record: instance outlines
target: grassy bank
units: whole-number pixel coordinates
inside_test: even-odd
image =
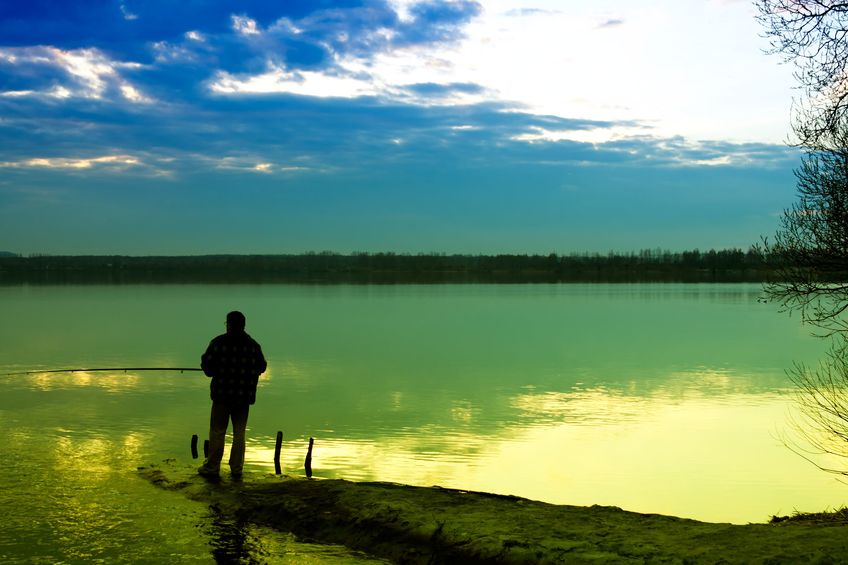
[[[548,504],[520,498],[448,489],[416,487],[384,483],[358,483],[341,480],[312,480],[298,477],[246,476],[243,482],[209,482],[197,476],[192,468],[167,463],[139,469],[143,476],[157,486],[210,505],[238,519],[291,532],[304,541],[340,544],[400,563],[814,563],[842,563],[848,556],[848,530],[845,513],[823,516],[810,515],[763,524],[736,525],[708,523],[674,517],[630,512],[614,507],[583,507]]]

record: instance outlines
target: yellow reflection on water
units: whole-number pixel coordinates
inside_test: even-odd
[[[560,504],[617,506],[633,511],[676,515],[709,521],[744,523],[766,521],[773,515],[838,507],[848,499],[843,485],[788,450],[780,439],[792,400],[776,393],[719,396],[690,394],[670,402],[667,396],[635,397],[599,389],[564,393],[517,394],[512,403],[527,417],[486,434],[463,425],[473,418],[476,410],[467,402],[455,402],[451,410],[456,427],[434,426],[403,430],[374,441],[339,438],[317,439],[313,462],[316,476],[386,481],[427,486],[432,485],[509,494]],[[284,446],[283,460],[286,473],[302,474],[306,440],[298,440]],[[270,465],[274,450],[253,448],[250,455],[256,463]]]
[[[57,486],[54,491],[62,494],[51,498],[51,506],[44,509],[47,521],[60,540],[66,540],[74,549],[73,559],[90,560],[100,552],[104,537],[112,530],[123,525],[127,521],[108,511],[114,487],[115,473],[115,461],[121,454],[115,442],[100,437],[74,437],[71,435],[57,438],[52,451],[52,464],[51,475]],[[136,449],[138,438],[127,437],[123,443],[131,450]]]
[[[452,420],[459,424],[468,424],[472,423],[475,411],[473,405],[468,401],[454,401],[451,410],[451,414]]]
[[[623,401],[620,410],[632,416],[625,424],[576,426],[566,422],[517,430],[508,438],[502,438],[489,453],[485,464],[473,466],[466,478],[475,488],[504,492],[557,503],[585,505],[613,505],[636,511],[676,515],[710,521],[763,521],[777,513],[789,513],[795,510],[819,510],[839,504],[847,498],[837,482],[793,454],[776,438],[788,407],[784,399],[773,397],[753,401],[747,396],[728,399],[699,398],[675,404],[653,401],[641,402],[639,415],[630,400]],[[610,399],[589,395],[577,401],[580,413],[614,409]]]
[[[102,438],[94,437],[80,438],[76,439],[70,436],[58,437],[53,452],[53,471],[62,476],[62,480],[69,480],[83,482],[87,482],[103,480],[106,475],[111,471],[110,465],[112,446],[112,442]]]
[[[86,387],[100,388],[109,392],[125,392],[131,390],[138,389],[141,381],[141,376],[130,372],[124,373],[75,371],[67,373],[39,373],[26,376],[33,388],[43,391],[47,391],[59,388],[77,387],[81,388]]]
[[[260,388],[265,387],[272,383],[274,376],[274,372],[273,368],[272,363],[268,362],[266,369],[259,377],[257,386]]]
[[[523,394],[515,396],[511,403],[524,417],[531,418],[535,421],[565,420],[575,424],[594,425],[605,420],[616,424],[640,415],[640,406],[646,400],[642,397],[627,395],[600,387],[581,391],[567,392],[547,392]]]

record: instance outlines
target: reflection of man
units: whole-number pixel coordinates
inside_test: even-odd
[[[233,478],[241,478],[244,461],[246,427],[250,405],[254,404],[257,384],[259,375],[264,372],[267,366],[260,345],[245,332],[246,317],[240,312],[232,311],[226,317],[226,333],[213,338],[201,359],[201,367],[206,375],[211,378],[210,388],[212,403],[210,423],[208,457],[198,471],[202,476],[217,477],[223,455],[226,432],[231,419],[233,426],[233,437],[229,460],[229,464]]]

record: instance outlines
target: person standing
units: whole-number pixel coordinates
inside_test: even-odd
[[[210,393],[212,402],[210,422],[208,457],[197,472],[206,477],[214,478],[219,476],[227,429],[231,420],[233,427],[233,437],[229,460],[231,474],[234,479],[241,478],[244,461],[246,428],[250,406],[254,404],[259,375],[266,371],[267,365],[260,345],[245,332],[246,318],[240,311],[232,311],[226,315],[226,332],[214,338],[201,358],[201,367],[206,376],[211,378]]]

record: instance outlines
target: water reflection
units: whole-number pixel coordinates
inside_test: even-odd
[[[697,397],[671,403],[662,398],[613,398],[596,390],[568,397],[542,395],[544,403],[530,402],[530,410],[558,410],[558,402],[565,402],[570,409],[556,418],[533,418],[484,433],[473,427],[464,430],[440,425],[381,431],[379,439],[370,440],[339,437],[319,438],[316,443],[315,475],[360,480],[380,480],[425,486],[433,485],[517,495],[556,503],[585,505],[602,504],[713,521],[762,522],[774,513],[794,511],[779,501],[786,493],[795,491],[797,500],[811,508],[831,508],[841,492],[832,478],[820,473],[799,458],[791,456],[778,437],[779,427],[791,405],[788,399],[778,394],[716,398]],[[284,448],[284,468],[287,473],[302,474],[302,458],[306,442],[300,441]],[[251,448],[254,464],[270,469],[272,446]],[[520,408],[527,397],[515,399]]]
[[[195,366],[223,305],[238,304],[251,317],[253,333],[262,343],[274,372],[263,376],[249,424],[246,473],[272,472],[275,432],[284,430],[283,471],[301,475],[309,436],[316,437],[313,465],[316,476],[389,481],[499,492],[566,504],[611,504],[635,511],[668,513],[716,521],[762,521],[772,514],[838,506],[845,498],[839,484],[787,450],[778,439],[790,405],[784,371],[795,360],[816,360],[823,348],[794,322],[756,303],[759,287],[747,285],[577,285],[400,287],[186,286],[0,288],[0,304],[8,321],[0,329],[0,344],[16,355],[0,372],[67,366]],[[0,381],[0,426],[8,439],[8,466],[0,466],[0,504],[7,509],[0,532],[0,560],[52,562],[82,560],[173,562],[208,562],[216,535],[235,552],[285,554],[288,542],[244,524],[216,524],[204,508],[154,489],[134,476],[135,467],[168,458],[188,461],[191,434],[206,435],[209,402],[208,379],[198,374],[102,374],[32,375]],[[173,324],[161,324],[162,310],[173,312]]]
[[[603,387],[571,392],[544,391],[518,395],[512,399],[512,403],[521,418],[531,420],[537,423],[566,421],[576,425],[594,425],[605,422],[618,424],[628,422],[636,418],[644,408],[645,398],[638,396],[627,396]]]
[[[104,373],[80,371],[56,374],[40,373],[23,376],[22,379],[28,380],[31,387],[44,391],[60,388],[77,387],[93,387],[116,393],[125,392],[139,388],[142,377],[137,374],[127,373]]]
[[[121,437],[99,430],[89,431],[69,429],[53,425],[62,417],[58,415],[45,429],[12,428],[7,437],[6,462],[0,469],[0,500],[4,508],[0,523],[0,561],[7,563],[107,562],[112,563],[356,563],[381,562],[339,546],[328,547],[300,543],[291,535],[247,524],[222,514],[216,507],[206,508],[177,494],[167,493],[147,483],[135,473],[136,464],[158,458],[156,436],[131,432]],[[8,426],[8,411],[4,409],[2,424]]]
[[[53,427],[49,421],[46,429],[17,428],[4,448],[4,465],[0,470],[1,496],[4,508],[0,538],[0,557],[4,563],[106,562],[197,562],[208,553],[204,541],[196,536],[194,526],[200,517],[195,506],[179,500],[163,502],[151,488],[137,479],[127,465],[142,450],[145,439],[134,434],[118,438]],[[4,430],[9,427],[4,409]]]
[[[267,557],[267,553],[262,547],[260,541],[248,535],[247,524],[236,518],[223,514],[217,506],[213,505],[210,508],[211,517],[205,529],[205,533],[210,537],[212,549],[211,553],[216,563],[221,564],[234,564],[239,563],[257,565],[268,561],[259,558]]]

